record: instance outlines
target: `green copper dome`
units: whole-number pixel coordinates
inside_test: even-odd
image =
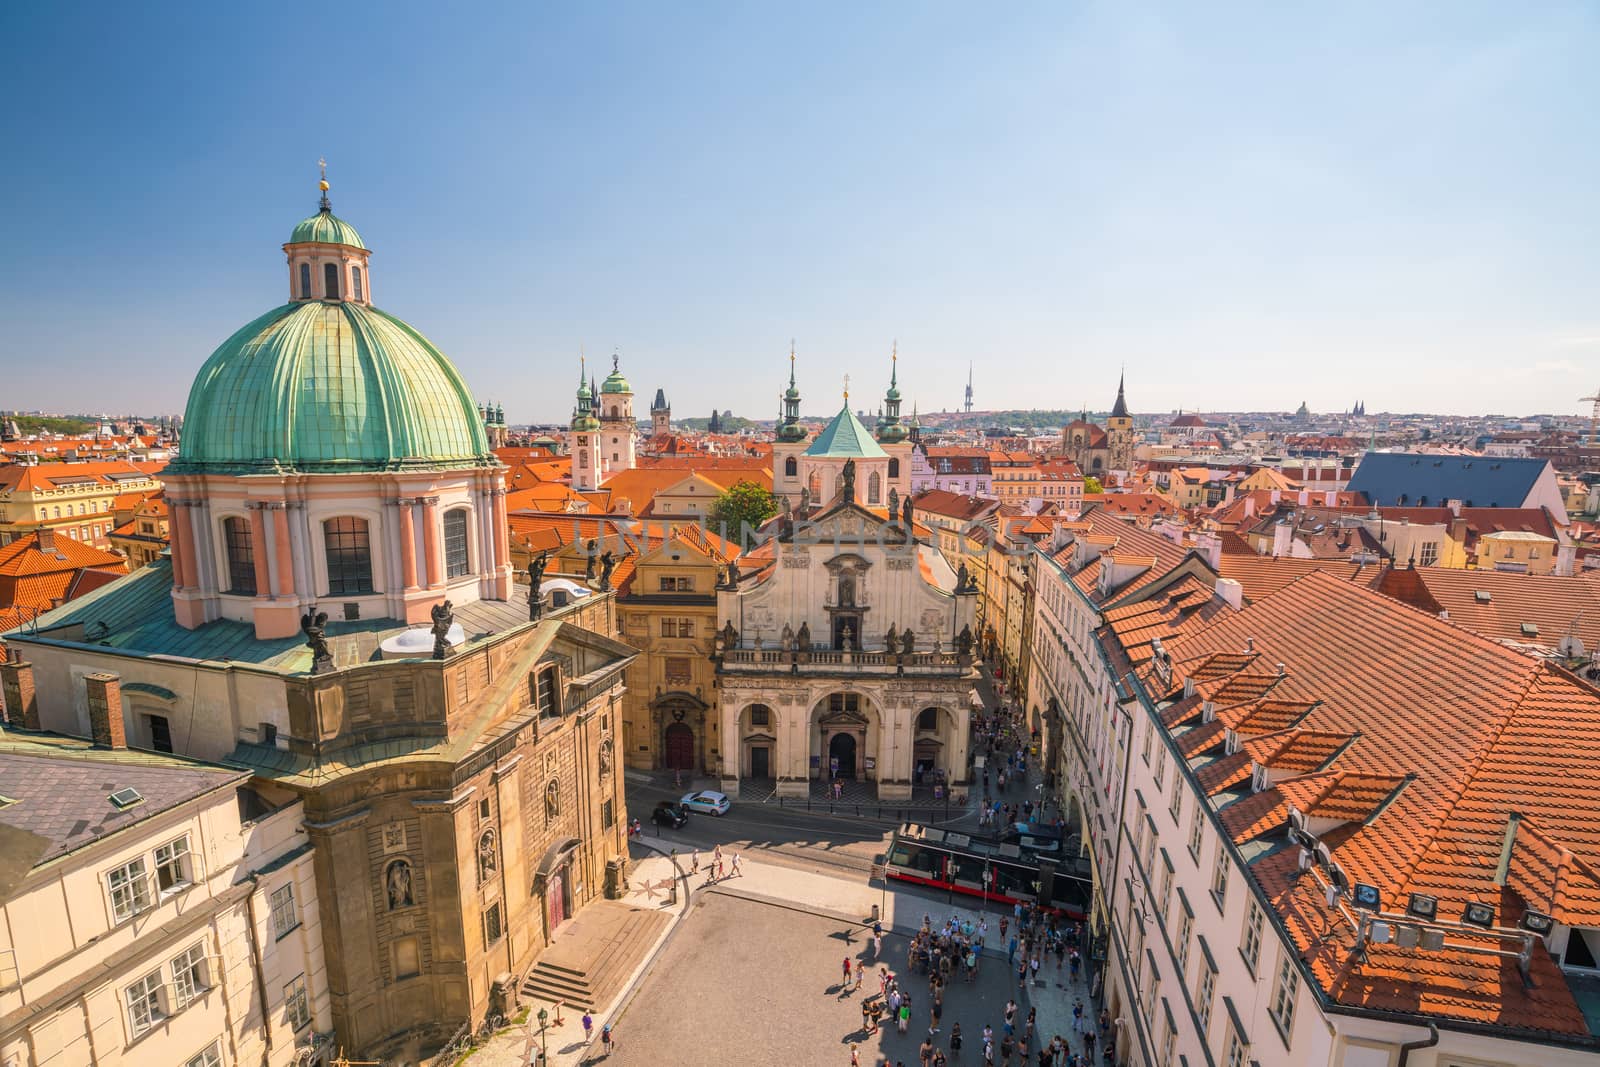
[[[314,242],[350,246],[365,250],[366,246],[353,226],[336,216],[327,208],[303,220],[293,229],[289,244],[310,243]]]
[[[409,325],[379,310],[353,302],[308,301],[283,305],[252,321],[223,343],[202,367],[189,394],[180,458],[169,468],[175,472],[248,472],[288,469],[312,473],[494,464],[482,420],[461,375],[446,357]]]
[[[601,394],[632,393],[630,382],[615,368],[601,384],[600,390]]]

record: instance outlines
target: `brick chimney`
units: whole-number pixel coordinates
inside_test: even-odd
[[[32,665],[17,658],[0,665],[0,692],[3,692],[6,720],[10,726],[36,731],[41,729]]]
[[[87,700],[93,740],[96,747],[115,749],[127,748],[120,690],[120,677],[114,673],[102,672],[87,675],[85,679],[87,690]]]
[[[56,549],[54,540],[55,532],[53,528],[41,526],[37,531],[38,550],[45,553],[55,553]]]

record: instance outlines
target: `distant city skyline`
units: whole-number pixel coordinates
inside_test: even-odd
[[[972,361],[976,409],[1107,409],[1123,364],[1134,411],[1343,409],[1362,399],[1370,411],[1583,415],[1600,379],[1600,226],[1591,198],[1600,152],[1589,104],[1599,93],[1600,8],[1557,3],[1526,9],[1473,5],[1233,11],[1171,6],[893,7],[484,9],[470,20],[422,4],[316,11],[317,39],[357,42],[375,60],[322,68],[305,54],[306,15],[269,9],[12,7],[0,13],[8,72],[30,101],[0,119],[11,159],[0,180],[15,214],[0,282],[5,408],[179,412],[200,363],[235,330],[287,297],[280,243],[316,205],[316,159],[327,156],[334,207],[373,247],[373,300],[421,330],[457,363],[477,398],[502,404],[510,423],[560,423],[570,414],[581,347],[599,378],[617,350],[643,408],[661,387],[678,417],[773,417],[795,337],[804,414],[821,420],[838,409],[847,372],[853,409],[876,409],[896,341],[906,410],[958,410]]]

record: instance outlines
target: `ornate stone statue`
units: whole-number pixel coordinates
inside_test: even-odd
[[[789,651],[793,649],[795,641],[795,634],[793,628],[789,623],[785,623],[781,633],[780,646],[783,651]]]
[[[907,531],[907,535],[910,536],[913,523],[913,510],[912,499],[909,495],[902,501],[901,514],[901,520]]]
[[[899,497],[897,489],[891,487],[888,497],[888,505],[887,509],[890,520],[894,520],[899,510]]]
[[[854,458],[846,460],[841,473],[841,494],[848,500],[855,500],[855,482],[856,470]]]
[[[885,638],[885,643],[887,651],[892,654],[897,650],[898,642],[898,632],[896,626],[891,623]]]
[[[542,613],[542,595],[541,591],[543,575],[548,565],[549,555],[547,551],[542,551],[532,559],[529,569],[529,617],[530,621],[538,620]]]
[[[852,651],[852,641],[853,631],[847,623],[843,628],[841,634],[841,651],[848,652]]]
[[[809,486],[802,488],[800,496],[799,510],[803,514],[809,511],[811,504],[811,494]]]
[[[545,802],[547,821],[553,820],[560,815],[561,808],[560,787],[558,779],[552,778],[547,784],[545,792]]]
[[[611,740],[607,739],[600,744],[598,753],[599,767],[599,774],[602,779],[609,776],[613,767],[613,745]]]
[[[412,876],[409,862],[404,859],[397,859],[388,864],[385,875],[385,885],[389,910],[412,906],[414,902]]]
[[[721,632],[723,647],[724,651],[730,651],[737,647],[739,636],[730,619],[725,624]]]
[[[803,621],[796,635],[797,646],[800,652],[809,652],[811,649],[811,638],[808,621]]]
[[[727,565],[725,575],[725,579],[726,585],[730,588],[736,588],[739,580],[739,568],[737,562],[731,560]]]
[[[599,580],[600,588],[606,589],[611,587],[611,577],[616,561],[612,552],[608,550],[599,558],[601,566]]]
[[[307,639],[306,643],[313,653],[313,663],[311,673],[316,674],[333,668],[333,659],[325,637],[324,628],[328,620],[327,612],[316,611],[306,613],[301,620],[301,628]]]
[[[973,650],[974,640],[970,625],[964,626],[957,638],[957,651],[962,657],[970,656]]]
[[[434,646],[431,658],[440,660],[445,659],[449,652],[448,634],[454,622],[452,603],[447,599],[441,603],[434,605],[430,610],[432,621],[431,629],[434,636]]]
[[[909,655],[913,654],[915,647],[915,638],[913,629],[909,627],[901,633],[901,650],[904,655]]]
[[[964,560],[960,565],[957,572],[957,581],[955,589],[957,594],[966,592],[970,576],[970,572]]]
[[[598,544],[598,540],[590,540],[584,548],[585,558],[585,569],[584,576],[586,580],[592,579],[595,573],[596,555]]]

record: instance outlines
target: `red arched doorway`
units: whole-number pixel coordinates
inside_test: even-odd
[[[682,723],[673,723],[666,726],[664,742],[664,764],[667,769],[680,770],[693,770],[695,749],[693,729]]]

